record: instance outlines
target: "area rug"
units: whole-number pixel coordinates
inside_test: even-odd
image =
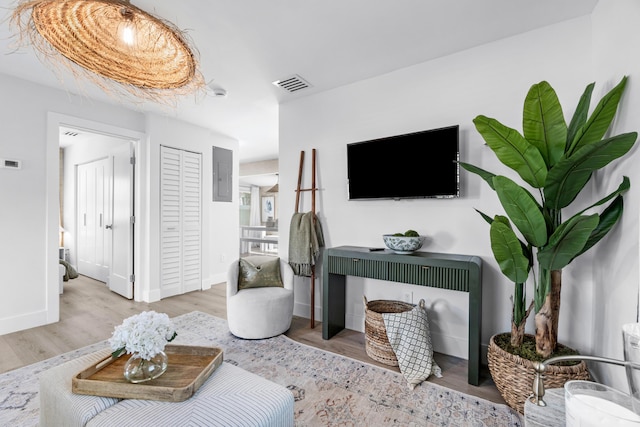
[[[427,381],[410,390],[402,374],[295,342],[283,335],[266,340],[240,340],[230,334],[225,320],[200,312],[192,312],[173,318],[178,334],[175,344],[215,346],[223,348],[225,363],[231,363],[286,387],[293,393],[295,400],[295,418],[297,426],[419,426],[502,427],[523,425],[520,415],[508,407],[442,387]],[[37,426],[39,405],[38,394],[38,377],[45,370],[88,353],[107,348],[108,344],[104,341],[0,375],[0,426]]]

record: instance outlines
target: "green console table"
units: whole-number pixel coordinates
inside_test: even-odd
[[[479,385],[480,369],[480,349],[482,308],[481,258],[474,256],[421,252],[415,252],[411,254],[396,254],[390,251],[372,251],[364,247],[343,246],[325,249],[323,257],[323,339],[327,340],[345,328],[345,306],[346,276],[355,276],[445,289],[469,293],[468,384]]]

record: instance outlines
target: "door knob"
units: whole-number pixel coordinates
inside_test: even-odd
[[[111,225],[105,225],[105,228],[108,229],[112,229],[113,226]]]

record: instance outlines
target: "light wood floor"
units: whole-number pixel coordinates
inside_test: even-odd
[[[65,288],[60,300],[60,322],[0,336],[0,373],[33,363],[109,338],[115,326],[120,325],[123,319],[145,310],[153,310],[166,313],[171,317],[194,311],[200,311],[226,319],[226,288],[224,283],[215,285],[208,291],[197,291],[151,303],[129,301],[108,290],[104,283],[81,276],[64,284]],[[376,362],[366,355],[364,333],[345,329],[330,340],[322,340],[322,328],[319,321],[312,330],[309,319],[294,317],[291,328],[286,335],[299,342],[399,372],[399,370]],[[505,403],[486,371],[479,387],[467,384],[467,360],[436,353],[435,359],[443,371],[443,378],[430,377],[428,381],[498,403]]]

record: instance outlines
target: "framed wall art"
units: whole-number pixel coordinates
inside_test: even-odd
[[[263,196],[261,199],[261,220],[263,223],[269,221],[273,221],[275,218],[275,196]]]

